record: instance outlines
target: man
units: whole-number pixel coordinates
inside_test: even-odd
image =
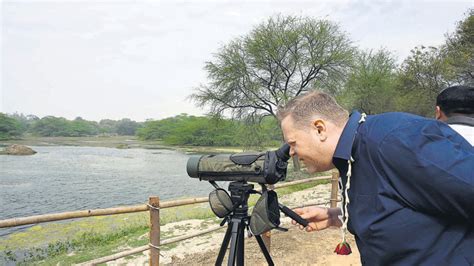
[[[363,264],[372,265],[474,265],[474,152],[472,146],[446,124],[417,116],[403,113],[390,113],[366,116],[357,112],[350,115],[327,94],[316,92],[311,92],[291,100],[278,114],[285,139],[290,146],[290,155],[297,155],[305,164],[309,172],[322,172],[336,167],[340,173],[346,194],[347,212],[343,212],[346,218],[342,224],[338,217],[341,213],[339,208],[307,207],[294,210],[310,222],[305,231],[317,231],[333,226],[343,227],[347,224],[349,231],[354,234]]]
[[[465,138],[474,146],[474,87],[462,86],[455,86],[444,89],[437,97],[436,102],[436,119],[448,123],[451,127]]]

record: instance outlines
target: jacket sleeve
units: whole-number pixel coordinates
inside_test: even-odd
[[[414,126],[389,134],[380,144],[378,149],[384,175],[402,201],[412,209],[455,222],[463,220],[474,224],[474,148],[459,135],[446,125],[434,121],[420,126]]]

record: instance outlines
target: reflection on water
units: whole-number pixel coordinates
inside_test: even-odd
[[[212,190],[212,186],[205,182],[200,182],[187,176],[185,169],[188,155],[172,150],[120,149],[96,147],[44,146],[31,147],[39,153],[32,156],[0,156],[0,220],[15,217],[21,217],[41,214],[88,209],[115,207],[121,205],[131,205],[145,203],[150,195],[156,195],[163,199],[193,196],[205,196]],[[0,236],[19,230],[19,227],[8,229],[0,229]]]

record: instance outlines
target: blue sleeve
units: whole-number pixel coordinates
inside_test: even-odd
[[[380,143],[379,154],[385,176],[397,194],[404,203],[415,210],[454,221],[466,220],[470,223],[474,223],[474,148],[459,135],[446,125],[434,122],[413,124],[409,127],[392,132]]]

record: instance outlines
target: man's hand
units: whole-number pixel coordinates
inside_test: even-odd
[[[338,227],[342,226],[342,222],[338,219],[338,215],[341,215],[341,211],[340,208],[330,208],[314,206],[308,206],[310,207],[299,208],[292,210],[310,223],[308,225],[305,229],[303,226],[299,225],[299,229],[304,229],[308,232],[317,231],[325,229],[331,226],[335,226]],[[298,224],[293,220],[290,222],[294,225]]]

